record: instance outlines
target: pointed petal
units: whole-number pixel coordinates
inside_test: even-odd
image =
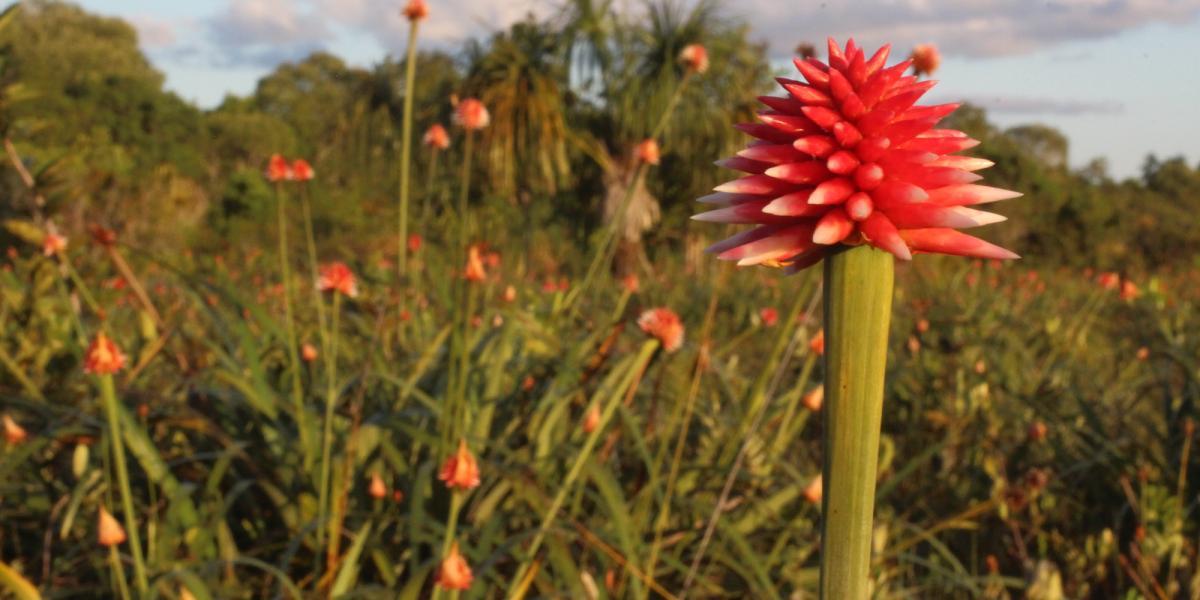
[[[793,83],[789,82],[782,85],[792,97],[806,105],[832,107],[834,102],[831,97],[820,90],[809,85],[797,82]]]
[[[803,217],[820,215],[829,209],[825,206],[809,204],[808,200],[813,190],[809,189],[784,195],[774,199],[762,209],[764,213],[792,217]]]
[[[721,192],[717,192],[696,199],[699,202],[718,205],[730,205],[752,201],[759,201],[769,199],[762,196],[751,194],[737,194]]]
[[[926,203],[897,205],[887,208],[886,215],[898,229],[915,229],[935,227],[946,227],[959,229],[975,227],[1005,221],[1006,217],[997,214],[961,207],[947,207]]]
[[[763,239],[777,232],[782,228],[776,225],[765,225],[741,232],[723,240],[715,243],[706,248],[703,252],[710,253],[722,253],[736,247],[759,240]]]
[[[860,231],[871,245],[891,253],[902,260],[911,260],[911,252],[894,225],[881,213],[876,211],[859,225]]]
[[[834,69],[845,70],[849,64],[846,56],[843,52],[841,48],[833,37],[827,37],[827,43],[829,62],[830,66]]]
[[[976,171],[988,168],[994,166],[994,162],[986,159],[974,157],[952,155],[940,156],[935,160],[929,163],[930,166],[948,167],[970,171]]]
[[[845,239],[854,229],[855,224],[841,207],[828,211],[818,222],[813,234],[813,242],[818,244],[829,245],[838,243]]]
[[[885,65],[891,49],[891,44],[886,44],[878,49],[870,59],[865,62],[865,77],[868,79],[876,73]]]
[[[768,195],[773,194],[777,195],[791,191],[795,187],[786,181],[767,175],[752,175],[725,183],[716,187],[713,191],[740,194],[755,194]],[[776,167],[768,171],[772,171],[781,167]]]
[[[799,138],[794,141],[793,146],[796,150],[814,157],[824,157],[830,155],[837,147],[835,140],[831,137],[823,135],[813,135]]]
[[[771,260],[782,260],[800,253],[812,247],[811,235],[816,224],[812,222],[807,222],[797,225],[783,228],[771,235],[725,251],[717,256],[722,260],[736,260],[740,266],[754,265]]]
[[[806,106],[803,110],[804,115],[821,128],[827,131],[831,130],[835,124],[842,120],[840,113],[826,107],[818,106]]]
[[[717,166],[728,169],[740,171],[751,174],[762,174],[771,164],[740,157],[732,157],[713,162]]]
[[[788,274],[794,274],[818,263],[828,255],[829,249],[825,246],[817,246],[792,258],[787,265],[785,271]]]
[[[912,247],[914,251],[1004,260],[1020,258],[1015,253],[975,237],[950,229],[934,228],[936,229],[917,229],[903,231],[901,235]]]
[[[694,215],[690,218],[696,221],[735,224],[781,224],[792,223],[793,219],[765,213],[761,210],[771,201],[765,200],[742,203]]]
[[[824,164],[816,161],[805,161],[774,166],[766,171],[766,175],[793,184],[812,184],[822,181],[828,177],[829,173]]]
[[[818,132],[818,125],[805,116],[795,115],[791,115],[775,112],[766,111],[758,113],[758,117],[766,124],[786,134],[794,134],[813,133]]]
[[[734,127],[758,139],[774,143],[789,143],[796,137],[768,125],[760,123],[742,123],[740,124],[735,124]]]
[[[902,181],[889,179],[884,181],[879,187],[871,192],[872,199],[877,207],[887,208],[894,205],[924,202],[928,200],[928,194],[924,189]]]
[[[837,204],[843,202],[852,194],[856,191],[855,185],[848,179],[843,177],[836,177],[838,178],[828,179],[817,186],[809,197],[808,202],[815,205],[824,205]]]
[[[794,64],[807,81],[814,87],[821,90],[827,90],[829,85],[829,77],[826,72],[827,67],[815,59],[805,59],[795,58]]]
[[[934,190],[929,193],[929,202],[943,206],[957,206],[983,204],[1020,197],[1023,193],[988,186],[968,184],[962,185],[945,187]]]
[[[781,113],[790,114],[800,114],[801,110],[805,104],[793,98],[787,98],[771,96],[759,96],[758,100],[772,109]]]
[[[748,147],[737,153],[741,157],[774,165],[801,161],[805,156],[790,144],[763,144]]]
[[[905,165],[889,164],[884,167],[889,177],[906,181],[912,184],[925,189],[934,189],[946,186],[971,183],[982,179],[981,175],[959,169],[947,167],[938,167],[919,165]]]

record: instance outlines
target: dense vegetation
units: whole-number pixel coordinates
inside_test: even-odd
[[[24,577],[47,598],[118,595],[117,571],[95,539],[99,506],[120,514],[107,423],[82,354],[94,331],[106,330],[131,358],[116,385],[151,587],[165,597],[411,597],[429,596],[454,500],[436,476],[454,442],[445,426],[449,397],[471,414],[461,432],[480,461],[483,483],[463,500],[457,538],[476,575],[469,597],[499,597],[518,588],[540,597],[807,597],[815,587],[820,512],[804,489],[820,471],[819,355],[809,341],[819,327],[817,270],[787,279],[770,270],[738,270],[698,254],[719,228],[688,222],[694,199],[728,176],[710,163],[743,143],[732,123],[752,120],[758,93],[771,93],[773,71],[763,48],[716,4],[650,3],[636,19],[587,0],[570,0],[552,20],[525,20],[455,53],[420,53],[414,129],[451,123],[452,99],[478,96],[490,109],[492,124],[477,135],[469,173],[460,129],[447,151],[414,153],[412,277],[397,284],[396,195],[405,63],[391,59],[363,70],[323,52],[275,69],[250,94],[202,111],[165,90],[128,24],[55,2],[32,2],[6,13],[0,36],[0,128],[7,151],[0,165],[0,247],[9,248],[0,277],[0,412],[23,426],[29,437],[0,445],[0,586]],[[1191,457],[1200,375],[1200,165],[1148,156],[1141,177],[1114,181],[1100,161],[1072,170],[1065,136],[1042,124],[1001,130],[968,105],[950,119],[983,144],[973,152],[995,161],[987,182],[1027,194],[998,208],[1012,220],[983,234],[1026,257],[1007,265],[924,257],[900,269],[889,367],[874,584],[879,597],[1200,598],[1197,462]],[[311,206],[320,261],[344,260],[359,277],[362,296],[340,303],[339,356],[331,377],[324,359],[301,366],[295,386],[282,298],[294,288],[299,342],[317,344],[332,306],[313,296],[300,207]],[[316,439],[328,382],[335,391],[332,549],[320,540]],[[684,319],[687,341],[677,353],[654,348],[634,323],[642,309],[669,305]],[[615,268],[588,279],[585,272],[627,189],[632,189]],[[312,184],[270,184],[262,172],[273,153],[307,157],[318,173]],[[632,149],[665,115],[662,162],[640,184]],[[463,292],[463,222],[491,260],[485,280]],[[279,201],[289,202],[291,282],[281,286],[275,217]],[[688,80],[675,57],[693,41],[707,45],[713,68]],[[41,254],[48,222],[70,238],[66,259]],[[97,225],[117,231],[117,244],[88,242]],[[600,406],[605,426],[588,433],[581,425]],[[367,486],[376,474],[386,482],[386,498]],[[463,191],[469,216],[451,208]]]

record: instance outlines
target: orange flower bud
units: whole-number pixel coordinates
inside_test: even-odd
[[[820,504],[823,497],[823,478],[821,474],[817,474],[804,489],[803,494],[805,500],[812,504]]]
[[[126,357],[112,340],[103,332],[99,332],[86,351],[84,361],[84,373],[101,375],[117,373],[125,367]]]
[[[450,551],[443,559],[435,578],[436,584],[445,590],[465,590],[469,588],[473,579],[471,569],[459,550],[457,541],[452,544]]]
[[[98,541],[100,545],[108,547],[115,546],[125,542],[126,538],[126,531],[116,519],[102,506],[99,508],[98,527]]]
[[[445,483],[448,488],[457,488],[461,490],[470,490],[480,485],[480,472],[475,458],[468,449],[465,439],[461,439],[457,451],[446,459],[439,475],[439,479]]]
[[[815,412],[820,411],[823,405],[824,389],[823,385],[817,387],[803,396],[802,403],[808,410]]]
[[[490,116],[486,108],[481,101],[475,98],[467,98],[458,103],[455,113],[455,121],[463,128],[469,130],[479,130],[487,127],[490,121]]]
[[[294,180],[301,181],[311,181],[315,176],[315,172],[309,163],[303,159],[296,159],[291,166],[292,175]]]
[[[372,473],[368,489],[368,493],[372,498],[379,499],[386,498],[388,490],[381,476],[377,473]]]
[[[321,266],[317,283],[317,289],[323,292],[330,291],[342,294],[347,297],[354,298],[358,296],[358,290],[355,275],[343,262],[336,261]]]
[[[410,0],[406,7],[403,10],[403,14],[409,21],[418,21],[427,17],[429,10],[425,0]]]
[[[428,146],[437,150],[446,150],[450,145],[450,140],[449,135],[445,128],[439,124],[434,124],[426,131],[423,137],[423,143]]]
[[[658,143],[653,139],[646,139],[639,143],[635,148],[635,157],[640,161],[652,165],[659,165],[661,156]]]
[[[700,44],[691,44],[684,47],[679,54],[679,61],[684,64],[685,68],[696,73],[703,73],[707,71],[709,66],[708,54],[706,48]]]
[[[10,415],[5,414],[2,419],[5,439],[7,444],[15,446],[21,444],[27,439],[28,435],[25,429],[18,424]]]
[[[589,434],[595,431],[600,424],[601,414],[598,406],[593,405],[586,413],[582,422],[582,427],[585,433]]]

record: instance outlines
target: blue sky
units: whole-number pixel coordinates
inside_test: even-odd
[[[1070,137],[1072,165],[1105,156],[1115,176],[1136,175],[1147,153],[1185,156],[1193,163],[1200,161],[1200,70],[1200,0],[860,0],[853,2],[730,0],[724,12],[750,23],[753,38],[770,42],[771,52],[783,62],[797,42],[853,35],[868,48],[889,41],[902,53],[916,43],[933,42],[941,47],[945,61],[935,77],[941,82],[929,97],[941,101],[967,99],[986,107],[992,120],[1004,126],[1038,121],[1061,129]],[[138,28],[143,49],[166,77],[169,88],[207,108],[229,93],[244,94],[252,90],[257,79],[281,61],[297,59],[316,49],[325,49],[363,67],[403,48],[407,27],[398,12],[403,0],[83,0],[79,3],[94,12],[126,18]],[[547,0],[428,0],[432,12],[421,33],[424,44],[452,49],[468,37],[484,35],[527,14],[550,15],[555,4]],[[617,0],[617,5],[640,5],[632,0]]]

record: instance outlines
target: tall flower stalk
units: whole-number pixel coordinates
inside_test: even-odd
[[[84,371],[95,375],[109,431],[109,441],[125,523],[134,569],[135,585],[140,597],[148,593],[149,585],[132,496],[119,415],[119,407],[113,375],[125,367],[126,358],[113,341],[101,331],[94,339],[85,354]]]
[[[406,58],[405,87],[402,122],[399,195],[398,238],[398,279],[401,286],[406,283],[408,258],[407,253],[411,148],[416,62],[416,50],[417,36],[420,23],[427,15],[428,9],[423,0],[411,1],[403,12],[410,24]],[[405,309],[405,295],[402,288],[398,310],[401,314]],[[397,336],[401,336],[404,326],[404,318],[398,318]]]
[[[975,184],[981,177],[973,172],[992,166],[990,161],[956,154],[979,144],[960,131],[934,128],[959,105],[916,106],[917,100],[935,84],[907,74],[912,59],[887,68],[888,46],[868,57],[852,40],[843,48],[830,38],[828,64],[813,58],[797,58],[794,63],[805,81],[780,79],[788,96],[759,98],[769,109],[759,113],[760,123],[741,124],[737,127],[758,140],[719,164],[747,175],[716,187],[715,193],[700,199],[718,208],[696,216],[697,220],[757,226],[711,246],[708,250],[741,266],[763,265],[795,272],[825,260],[824,298],[826,359],[823,524],[820,595],[827,600],[865,600],[869,594],[872,520],[895,259],[909,261],[917,251],[997,259],[1016,259],[1016,254],[957,230],[1002,221],[1003,217],[967,207],[1016,197],[1021,194]]]
[[[316,284],[318,292],[329,292],[333,294],[328,347],[325,359],[327,381],[323,423],[320,477],[318,495],[318,544],[324,545],[326,530],[332,535],[334,531],[334,522],[326,523],[330,510],[330,483],[332,466],[333,420],[335,409],[339,396],[337,381],[337,358],[340,335],[340,319],[341,297],[355,298],[358,294],[357,282],[354,275],[346,265],[340,262],[325,264],[321,269]]]
[[[285,324],[287,339],[287,353],[292,382],[292,393],[296,423],[301,441],[301,446],[306,449],[305,464],[311,464],[311,457],[307,451],[310,447],[307,428],[300,370],[300,362],[296,338],[291,285],[292,281],[289,257],[288,227],[286,195],[283,190],[283,182],[294,179],[293,169],[282,156],[273,155],[268,165],[267,179],[275,184],[280,269],[282,290],[285,313]]]

